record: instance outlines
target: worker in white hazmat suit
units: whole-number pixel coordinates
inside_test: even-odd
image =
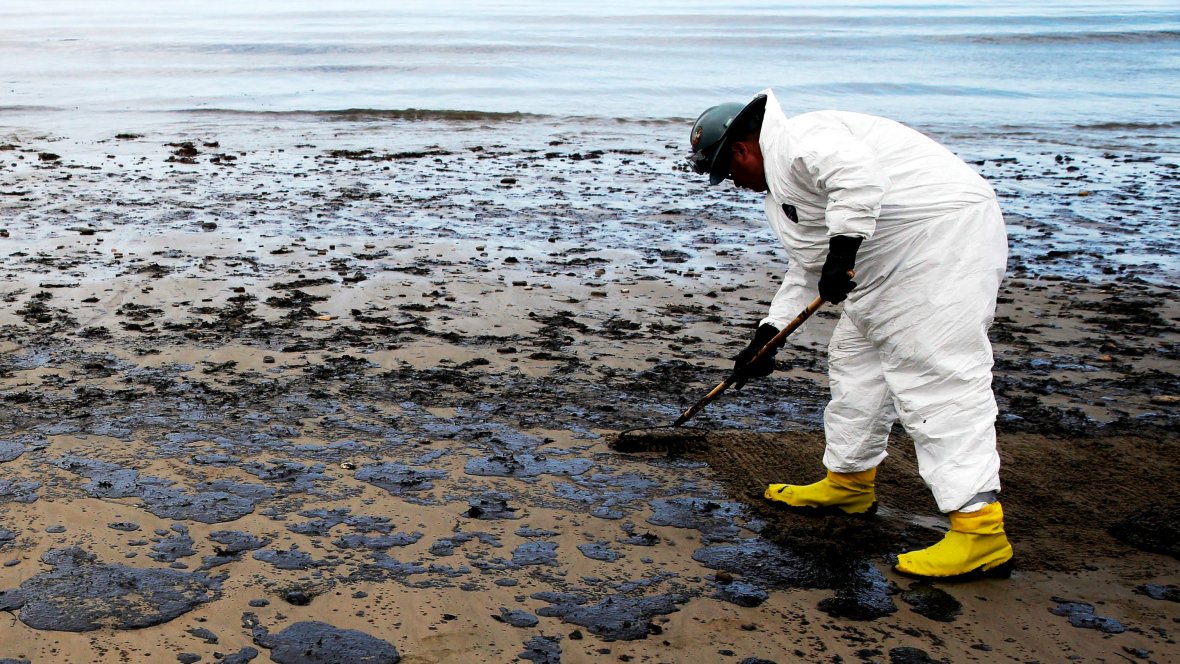
[[[725,104],[705,110],[693,126],[691,163],[715,185],[728,178],[740,187],[766,193],[765,208],[771,226],[788,252],[788,271],[750,345],[737,358],[738,386],[774,371],[773,353],[754,365],[749,360],[819,293],[828,303],[845,303],[828,348],[831,400],[824,412],[826,478],[806,486],[770,484],[764,497],[788,507],[852,514],[876,512],[875,473],[885,456],[890,428],[898,419],[914,440],[921,476],[950,520],[950,532],[932,548],[901,554],[894,570],[919,577],[1008,576],[1013,552],[1004,532],[994,423],[998,409],[991,389],[992,350],[987,336],[1006,263],[1007,245],[1004,223],[992,187],[970,167],[937,142],[892,120],[850,112],[818,111],[787,118],[770,89],[745,104]]]

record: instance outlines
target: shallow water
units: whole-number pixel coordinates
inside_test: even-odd
[[[697,0],[669,3],[647,0],[478,2],[413,0],[394,3],[206,0],[198,5],[124,0],[105,2],[8,0],[0,8],[5,37],[0,43],[0,108],[19,106],[90,111],[222,109],[268,111],[417,108],[616,118],[685,118],[720,100],[743,100],[762,87],[774,86],[790,109],[842,108],[886,115],[911,123],[947,122],[984,129],[1008,125],[1059,125],[1176,122],[1180,14],[1174,2],[1142,0],[1114,5],[1088,2],[918,2],[897,4],[855,0],[839,3],[749,1],[735,6]]]

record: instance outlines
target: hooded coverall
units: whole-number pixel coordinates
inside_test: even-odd
[[[874,468],[885,458],[889,430],[898,417],[915,442],[920,474],[944,513],[961,509],[979,494],[1000,490],[994,422],[998,411],[991,387],[992,350],[986,333],[994,315],[997,292],[1006,267],[1007,243],[1004,223],[994,191],[973,169],[937,142],[892,120],[857,113],[820,110],[788,118],[769,89],[759,140],[768,190],[765,200],[767,219],[788,252],[789,268],[763,322],[783,329],[814,297],[831,235],[863,236],[855,265],[857,285],[849,294],[829,345],[830,402],[824,413],[826,441],[824,465],[835,473],[854,473]]]

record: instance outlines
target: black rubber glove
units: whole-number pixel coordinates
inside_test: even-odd
[[[820,295],[825,301],[836,304],[845,300],[848,294],[857,285],[850,275],[855,263],[856,255],[863,239],[855,236],[838,236],[830,237],[828,255],[822,270],[818,286]]]
[[[779,348],[774,349],[755,364],[750,366],[750,362],[758,353],[779,331],[776,327],[768,323],[764,323],[757,328],[749,346],[735,357],[734,371],[738,378],[734,385],[735,389],[741,389],[748,379],[767,376],[773,373],[775,365],[774,356]]]

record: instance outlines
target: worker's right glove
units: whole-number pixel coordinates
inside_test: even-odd
[[[756,363],[751,365],[750,362],[766,344],[778,334],[779,329],[768,323],[763,323],[757,329],[753,338],[748,346],[735,357],[734,373],[738,378],[734,385],[735,390],[741,389],[748,379],[767,376],[773,373],[775,365],[774,356],[779,348],[774,348]]]
[[[818,287],[820,295],[825,301],[836,304],[845,300],[848,294],[856,285],[851,275],[855,262],[857,252],[863,240],[861,237],[837,235],[830,238],[829,245],[829,253],[822,269]]]

